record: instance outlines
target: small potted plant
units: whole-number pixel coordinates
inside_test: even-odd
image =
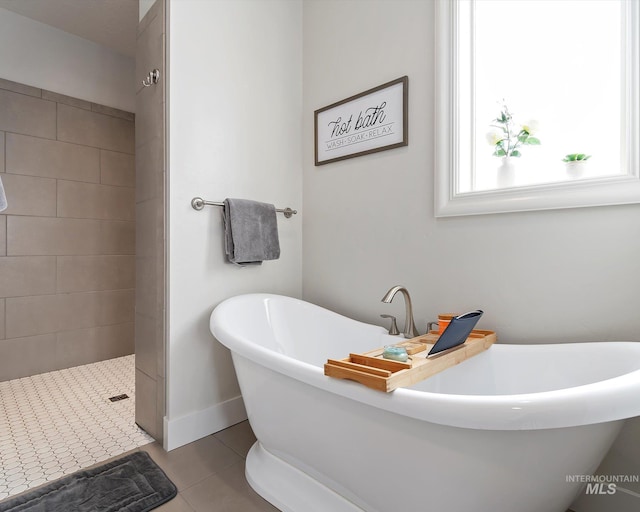
[[[527,123],[520,126],[516,125],[510,112],[507,105],[503,105],[499,116],[493,122],[497,124],[491,124],[492,129],[487,135],[487,140],[494,148],[493,156],[509,158],[521,156],[520,147],[524,145],[541,145],[540,140],[532,135],[537,131],[538,125],[537,121],[531,120]]]
[[[573,153],[565,156],[562,161],[565,162],[567,174],[572,177],[579,177],[583,175],[586,169],[586,161],[592,156],[581,153]]]
[[[491,130],[487,134],[487,140],[494,149],[493,156],[502,157],[502,164],[498,172],[498,187],[512,186],[515,181],[514,171],[512,163],[513,159],[521,156],[520,147],[527,145],[541,145],[539,138],[532,136],[538,130],[538,121],[532,120],[522,125],[518,125],[514,122],[513,117],[506,104],[503,104],[499,116],[495,119],[491,125]]]

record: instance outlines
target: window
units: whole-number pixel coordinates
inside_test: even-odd
[[[535,0],[439,0],[437,4],[436,107],[436,215],[441,216],[640,202],[639,146],[639,66],[638,36],[640,2],[632,0],[557,0],[550,2]],[[586,161],[569,163],[562,161],[589,157]]]

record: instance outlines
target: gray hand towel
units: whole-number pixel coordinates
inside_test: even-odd
[[[280,253],[275,205],[248,200],[227,198],[224,202],[225,250],[227,257],[230,262],[242,265],[251,264],[261,264],[261,261],[279,259]]]
[[[6,210],[8,206],[4,188],[1,178],[0,179],[0,211]]]

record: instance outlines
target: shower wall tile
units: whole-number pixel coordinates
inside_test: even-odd
[[[101,253],[96,234],[99,221],[91,220],[67,219],[32,217],[18,217],[12,216],[7,219],[7,255],[54,255],[77,254],[97,254]]]
[[[153,318],[157,315],[157,303],[159,292],[157,289],[157,270],[154,258],[144,258],[136,257],[137,260],[135,277],[136,299],[135,308],[137,313]]]
[[[155,431],[161,436],[163,432],[164,424],[164,418],[166,415],[166,399],[165,394],[166,384],[166,380],[164,376],[157,376],[156,383],[156,427]],[[163,362],[163,368],[164,366],[164,360]]]
[[[9,215],[56,216],[56,180],[45,178],[18,175],[5,173],[2,178],[7,199],[8,207],[3,213]]]
[[[156,340],[157,336],[156,329],[156,322],[155,318],[146,316],[136,311],[135,317],[136,361],[136,366],[146,374],[154,377],[157,375]]]
[[[142,102],[139,107],[139,111],[136,116],[135,137],[138,146],[146,144],[155,138],[163,138],[164,134],[163,113],[163,109],[158,108],[157,102],[162,102],[164,92],[160,84],[164,83],[162,80],[157,87],[148,88],[145,92],[150,96],[149,101]]]
[[[127,355],[133,353],[134,347],[134,325],[132,322],[117,324],[71,331],[56,332],[56,349],[59,368],[66,368]]]
[[[27,95],[35,97],[41,97],[41,89],[23,84],[0,78],[0,88],[5,90]]]
[[[57,369],[54,358],[51,357],[55,350],[55,333],[21,338],[7,339],[1,343],[3,354],[3,359],[0,363],[0,381],[15,379],[47,372],[50,368]],[[47,357],[42,356],[47,353]]]
[[[5,301],[4,299],[0,299],[0,340],[6,339],[5,338]]]
[[[0,89],[0,130],[52,139],[56,139],[56,103],[25,95]]]
[[[3,173],[5,172],[5,134],[4,132],[0,132],[0,172]]]
[[[135,254],[135,241],[136,237],[135,222],[105,221],[99,221],[99,229],[98,233],[101,250],[101,254],[109,255],[110,254]]]
[[[59,314],[63,308],[62,296],[57,295],[49,296],[33,296],[21,298],[12,298],[6,299],[5,311],[6,333],[7,338],[17,338],[28,337],[48,333],[52,335],[52,344],[55,340],[55,332],[62,330],[64,325],[68,329],[87,327],[83,325],[69,325],[60,318]],[[83,303],[77,313],[76,323],[82,321],[78,318],[85,314],[88,303]]]
[[[156,356],[157,378],[164,380],[166,376],[165,359],[165,350],[166,330],[164,316],[166,311],[164,303],[161,303],[159,309],[159,313],[156,317]]]
[[[0,215],[0,256],[6,255],[6,215]]]
[[[91,110],[95,112],[120,118],[131,121],[134,121],[135,117],[133,113],[110,107],[103,105],[92,103],[91,106]]]
[[[68,368],[131,354],[133,350],[133,323],[125,323],[101,327],[15,338],[0,341],[0,348],[4,357],[0,360],[0,382],[33,375],[60,369]]]
[[[56,369],[55,358],[55,334],[51,333],[46,335],[31,336],[19,338],[7,339],[0,341],[0,346],[3,356],[0,360],[0,381],[4,381],[47,372],[51,369]]]
[[[0,171],[10,206],[0,217],[0,372],[0,381],[131,354],[134,350],[135,222],[135,143],[134,114],[56,93],[0,79]]]
[[[160,73],[160,79],[154,87],[150,87],[144,88],[146,94],[152,93],[152,91],[160,89],[163,95],[164,82],[165,80],[162,59],[159,54],[164,52],[163,44],[165,26],[163,16],[157,16],[162,13],[157,10],[154,16],[153,12],[146,22],[147,17],[143,20],[144,28],[138,34],[136,49],[136,66],[135,75],[136,93],[143,89],[142,83],[152,69],[159,68]]]
[[[135,241],[136,245],[136,255],[140,257],[152,258],[157,254],[158,246],[158,238],[163,236],[161,219],[162,211],[162,206],[161,199],[149,199],[151,200],[136,204],[136,224],[140,226],[145,226],[146,229],[140,231]]]
[[[136,183],[135,159],[134,155],[103,150],[100,150],[100,183],[107,185],[130,187],[134,187]]]
[[[57,261],[57,270],[56,274],[57,292],[72,292],[100,290],[133,289],[135,285],[135,255],[100,255],[98,256],[58,256]]]
[[[147,143],[136,148],[136,172],[135,177],[136,181],[135,185],[136,191],[136,203],[159,197],[163,197],[164,191],[164,151],[162,150],[163,140],[159,138],[154,138]]]
[[[57,211],[58,217],[131,221],[134,220],[134,190],[130,188],[59,180],[57,190]]]
[[[6,337],[11,338],[28,336],[121,323],[134,322],[134,290],[109,291],[35,296],[6,299]]]
[[[65,255],[134,254],[135,248],[135,227],[133,222],[110,221],[86,219],[31,217],[9,216],[7,222],[7,255]]]
[[[23,296],[51,294],[55,293],[56,283],[56,258],[49,256],[29,256],[25,257],[0,257],[0,297],[19,297]]]
[[[162,432],[157,429],[157,409],[156,386],[155,380],[148,376],[137,367],[135,373],[136,391],[135,412],[136,424],[143,425],[148,434],[155,438],[162,435]]]
[[[56,102],[80,108],[87,110],[91,110],[92,104],[91,102],[77,98],[72,97],[50,91],[46,90],[42,90],[42,98]]]
[[[8,133],[6,134],[7,172],[11,173],[70,180],[98,183],[100,179],[100,164],[99,149],[85,146]]]
[[[58,140],[132,154],[134,154],[135,147],[134,138],[134,122],[62,104],[58,104],[57,129]]]
[[[136,422],[160,439],[162,435],[165,406],[165,384],[164,380],[165,348],[164,316],[165,310],[165,282],[164,239],[166,226],[164,180],[165,131],[164,114],[166,108],[165,99],[165,2],[156,1],[139,25],[136,49],[136,106],[135,129],[136,159],[136,224],[137,228],[136,253],[136,354],[141,353],[141,358],[136,357],[136,391],[137,397]],[[160,73],[160,80],[155,86],[146,88],[142,87],[141,81],[150,71],[157,68]]]

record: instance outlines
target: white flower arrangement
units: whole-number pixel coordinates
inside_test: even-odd
[[[524,145],[541,145],[539,138],[532,136],[539,130],[539,124],[537,120],[533,119],[524,124],[519,127],[513,122],[513,117],[506,104],[504,104],[499,115],[494,121],[495,124],[491,124],[491,129],[487,134],[487,140],[494,149],[493,156],[502,157],[520,157],[521,155],[519,148]]]

